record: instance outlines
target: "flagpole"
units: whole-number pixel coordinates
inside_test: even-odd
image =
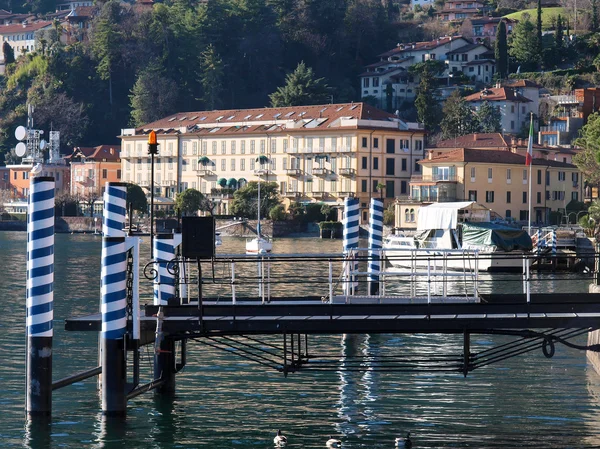
[[[533,154],[533,111],[530,114],[530,132],[526,160],[529,166],[528,181],[528,233],[530,237],[531,235],[532,202],[532,176]],[[527,256],[526,267],[526,297],[527,303],[530,303],[530,264],[531,260]]]

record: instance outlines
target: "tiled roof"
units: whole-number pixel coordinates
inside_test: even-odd
[[[67,156],[66,159],[71,159],[82,156],[88,159],[98,160],[102,159],[106,159],[106,161],[118,161],[120,157],[120,145],[101,145],[94,147],[75,147],[71,155]],[[111,149],[113,150],[111,155]]]
[[[391,56],[395,54],[400,53],[407,51],[417,51],[430,50],[446,44],[454,40],[461,39],[463,36],[446,36],[435,40],[429,41],[420,42],[404,44],[400,44],[395,48],[387,52],[383,53],[378,56],[382,57],[386,57]]]
[[[475,8],[464,8],[460,9],[456,8],[450,8],[448,9],[443,9],[439,12],[437,13],[438,15],[446,13],[451,13],[472,14],[476,14],[480,12],[482,10]]]
[[[470,61],[465,64],[467,66],[477,65],[488,64],[495,64],[495,60],[491,59],[478,59],[476,60]]]
[[[395,68],[391,68],[381,71],[367,71],[362,73],[358,75],[360,77],[369,76],[380,76],[384,75],[398,71],[403,71],[404,73],[407,69],[400,67],[393,67]]]
[[[435,145],[435,148],[507,148],[508,144],[500,133],[478,133],[476,134],[470,134],[451,139],[440,141]]]
[[[485,150],[465,148],[462,148],[447,152],[429,159],[424,159],[419,162],[424,164],[429,163],[464,162],[499,164],[512,164],[525,166],[525,156],[505,150]],[[562,162],[538,158],[534,158],[532,164],[534,165],[569,168],[576,168],[575,165]]]
[[[516,88],[517,87],[529,87],[540,88],[541,86],[534,82],[530,80],[524,79],[507,79],[502,81],[502,85],[504,86]]]
[[[468,44],[462,47],[460,47],[454,50],[446,52],[447,55],[454,54],[465,53],[472,50],[477,48],[482,47],[487,50],[489,50],[486,46],[482,44],[477,43],[475,44]]]
[[[335,121],[342,118],[351,119],[388,121],[395,119],[394,115],[364,103],[346,103],[342,104],[330,104],[273,108],[269,108],[184,112],[171,115],[138,128],[138,132],[148,132],[152,129],[159,130],[163,134],[175,134],[180,132],[180,128],[185,127],[188,133],[218,135],[238,132],[253,133],[279,132],[305,128],[316,129],[326,129],[332,127],[341,127],[340,123]],[[288,126],[293,122],[294,126]],[[214,126],[205,126],[210,124]]]
[[[27,32],[36,31],[41,29],[52,25],[52,21],[39,21],[39,22],[24,24],[13,24],[0,26],[0,35],[5,35],[18,33],[23,32]]]
[[[511,88],[499,87],[501,88],[488,88],[478,93],[473,94],[465,97],[465,101],[502,101],[523,102],[521,103],[532,102],[522,95],[516,92]]]

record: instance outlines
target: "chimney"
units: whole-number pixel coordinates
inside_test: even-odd
[[[433,156],[433,150],[430,150],[428,153],[428,159],[431,160]]]
[[[495,87],[497,88],[501,88],[501,82],[499,81],[497,82]]]
[[[511,136],[511,145],[512,147],[516,146],[516,140],[515,138]]]
[[[473,141],[476,142],[477,142],[478,135],[477,133],[473,133]]]
[[[522,146],[523,145],[523,141],[520,137],[518,140],[518,146]]]

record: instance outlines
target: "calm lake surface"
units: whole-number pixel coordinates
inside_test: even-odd
[[[410,430],[414,448],[600,448],[600,378],[586,362],[585,353],[558,345],[555,357],[547,360],[539,350],[474,371],[466,378],[456,373],[384,372],[368,369],[360,371],[340,370],[352,357],[396,354],[455,355],[462,353],[462,338],[439,335],[358,335],[310,337],[310,352],[332,360],[331,371],[301,371],[285,377],[276,371],[242,359],[233,354],[190,342],[187,367],[177,376],[177,394],[172,401],[147,393],[129,402],[127,421],[107,421],[102,417],[94,378],[54,392],[51,425],[39,428],[24,417],[25,361],[25,316],[26,233],[0,232],[0,337],[0,447],[59,448],[271,448],[277,428],[289,437],[288,448],[323,448],[330,435],[342,440],[344,448],[394,448],[394,439]],[[55,271],[54,380],[96,365],[96,333],[65,333],[63,322],[66,317],[98,312],[101,238],[91,235],[56,235]],[[339,252],[342,242],[307,238],[276,240],[274,251],[281,253],[304,252]],[[586,292],[589,281],[564,273],[542,275],[535,291],[562,292]],[[522,290],[518,275],[484,276],[481,291],[514,292]],[[471,349],[474,353],[510,341],[507,337],[475,335]],[[242,253],[244,240],[226,237],[218,252]],[[142,357],[143,382],[148,381],[153,361],[150,352]],[[287,267],[291,276],[310,276],[311,266]],[[141,252],[148,255],[148,237]]]

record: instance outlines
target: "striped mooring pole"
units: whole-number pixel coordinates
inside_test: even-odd
[[[359,200],[347,197],[344,202],[343,229],[343,249],[348,269],[347,273],[357,271],[358,265],[355,251],[358,247],[359,237]],[[355,275],[350,274],[345,276],[343,288],[345,295],[353,294],[355,285],[354,278]],[[349,258],[352,253],[351,260]]]
[[[173,272],[173,265],[169,266],[169,264],[175,257],[174,234],[156,234],[154,241],[154,254],[156,274],[154,280],[154,296],[153,305],[167,305],[168,299],[175,295],[175,278]]]
[[[367,271],[368,273],[369,295],[376,295],[379,291],[379,284],[381,267],[382,263],[381,256],[383,225],[383,202],[381,199],[371,198],[370,209],[369,234],[368,249],[369,247],[368,267]]]
[[[26,327],[27,342],[26,391],[26,413],[31,416],[51,416],[52,398],[52,350],[53,328],[54,270],[54,229],[55,183],[53,177],[32,177],[30,184],[30,194],[28,198],[27,245]]]
[[[102,385],[102,410],[105,415],[124,415],[126,411],[126,367],[125,350],[126,314],[126,270],[125,221],[127,188],[125,183],[114,183],[108,182],[106,186],[104,197],[103,232],[101,270],[101,310],[102,322],[101,345]]]

